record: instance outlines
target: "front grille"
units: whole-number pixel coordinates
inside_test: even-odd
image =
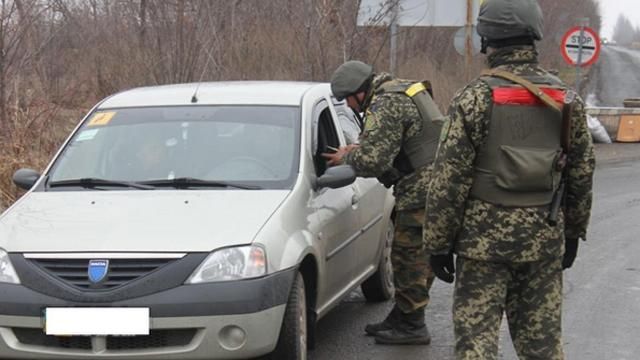
[[[82,289],[108,289],[120,286],[146,275],[175,260],[171,259],[159,258],[161,259],[109,259],[109,268],[108,273],[105,279],[96,285],[89,280],[88,273],[88,267],[90,259],[29,259],[34,263],[48,273],[56,277],[69,284]]]
[[[35,345],[39,346],[60,348],[67,349],[73,349],[88,350],[92,348],[90,336],[58,336],[46,335],[42,329],[26,328],[13,328],[14,334],[20,343],[28,345]]]
[[[196,329],[174,329],[170,330],[151,330],[149,335],[135,336],[107,336],[107,349],[112,350],[126,350],[141,349],[158,348],[174,346],[186,346],[191,342],[196,333]]]
[[[106,346],[108,350],[124,350],[147,349],[159,348],[177,346],[185,346],[191,343],[198,329],[169,329],[167,330],[151,330],[149,335],[127,336],[107,336]],[[42,329],[28,328],[13,328],[13,332],[20,343],[28,345],[68,349],[88,350],[92,349],[91,340],[91,336],[58,336],[46,335]]]

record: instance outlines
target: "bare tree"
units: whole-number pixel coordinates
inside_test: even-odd
[[[620,14],[614,27],[613,36],[613,40],[617,43],[623,45],[630,45],[634,40],[636,30],[633,26],[629,20],[624,14]]]
[[[101,98],[115,92],[137,86],[197,81],[249,79],[269,79],[327,81],[333,70],[345,60],[358,59],[374,64],[376,71],[386,71],[390,67],[388,53],[390,35],[386,20],[400,0],[378,0],[382,5],[369,21],[372,26],[358,26],[358,16],[361,0],[102,0],[0,0],[0,209],[20,194],[8,182],[11,172],[28,161],[32,167],[42,167],[81,114]],[[439,105],[444,108],[455,91],[464,84],[463,59],[452,47],[455,28],[419,28],[401,27],[398,33],[398,75],[407,78],[432,80]],[[564,64],[557,50],[561,35],[583,17],[591,18],[591,26],[599,30],[600,15],[597,0],[538,0],[545,14],[545,39],[538,44],[544,66],[563,69]],[[473,58],[473,73],[478,73],[485,64],[483,56]]]

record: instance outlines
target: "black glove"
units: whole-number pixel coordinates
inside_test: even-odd
[[[578,238],[572,239],[567,238],[565,241],[565,251],[564,256],[562,262],[562,266],[563,270],[571,267],[572,266],[577,255],[579,240]]]
[[[445,282],[450,283],[454,281],[455,268],[454,263],[454,258],[452,253],[444,255],[430,255],[430,263],[432,270],[437,278]]]
[[[377,178],[379,182],[383,184],[386,188],[389,188],[396,184],[402,177],[402,174],[396,169],[392,168],[391,170],[387,171]]]

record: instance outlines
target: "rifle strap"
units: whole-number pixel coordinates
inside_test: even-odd
[[[575,93],[571,92],[571,94],[565,97],[565,102],[562,108],[562,118],[561,141],[561,145],[565,154],[568,154],[571,148],[571,140],[573,108],[573,102],[575,98]]]
[[[489,70],[483,70],[482,75],[502,78],[513,82],[524,87],[541,100],[542,102],[556,111],[562,113],[563,109],[563,105],[559,104],[552,98],[548,95],[539,87],[533,83],[521,77],[507,71],[495,69]]]

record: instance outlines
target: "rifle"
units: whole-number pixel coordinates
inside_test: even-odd
[[[549,225],[556,226],[559,212],[562,205],[564,204],[566,195],[566,181],[568,165],[568,156],[571,144],[570,142],[572,125],[571,120],[573,113],[573,105],[576,95],[574,92],[569,90],[565,96],[562,112],[562,118],[561,141],[562,152],[556,163],[556,170],[562,172],[559,186],[553,196],[550,206],[550,210],[548,219]]]

